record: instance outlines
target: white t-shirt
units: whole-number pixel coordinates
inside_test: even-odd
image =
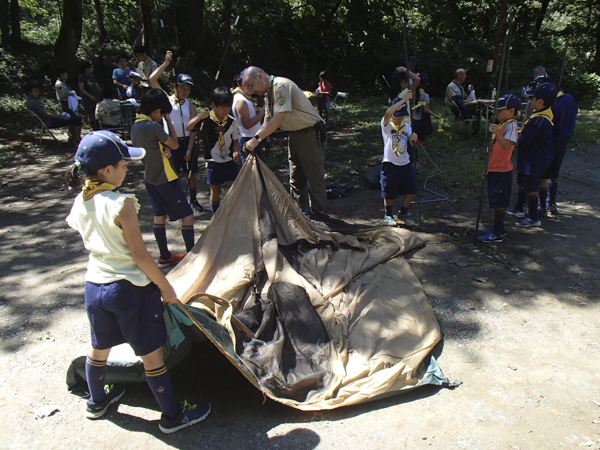
[[[254,137],[257,133],[261,126],[260,121],[255,124],[252,128],[248,129],[244,128],[239,117],[238,116],[235,108],[237,103],[241,101],[245,102],[248,108],[249,114],[249,119],[255,118],[257,114],[252,101],[242,94],[236,93],[233,100],[232,114],[238,123],[241,136],[250,138]]]
[[[186,100],[183,105],[178,105],[170,98],[172,109],[170,116],[173,126],[177,134],[178,138],[186,137],[190,135],[190,132],[185,130],[185,126],[190,120],[190,102]],[[163,121],[163,127],[166,133],[169,133],[167,125],[165,121]]]
[[[122,229],[117,226],[114,221],[123,208],[125,199],[132,198],[137,212],[140,206],[134,194],[122,194],[110,191],[101,191],[85,202],[81,193],[76,197],[69,215],[66,220],[69,225],[80,233],[86,249],[90,252],[85,281],[101,284],[109,283],[120,280],[127,280],[136,286],[147,286],[151,281],[137,265],[133,259]]]
[[[400,126],[398,131],[397,128],[390,120],[385,127],[383,117],[381,123],[382,134],[384,143],[384,151],[383,162],[389,162],[400,167],[410,163],[410,156],[407,148],[408,138],[412,132],[410,125],[406,123]],[[393,151],[396,147],[397,152]],[[397,145],[398,138],[399,140],[398,145]]]

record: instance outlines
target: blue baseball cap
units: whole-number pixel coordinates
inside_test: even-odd
[[[189,84],[193,86],[193,81],[192,77],[186,74],[180,74],[177,76],[176,83],[178,85],[180,85]]]
[[[116,134],[106,130],[97,130],[89,133],[82,138],[80,142],[74,158],[77,165],[82,169],[84,173],[93,173],[104,167],[115,163],[122,159],[131,160],[140,160],[145,157],[146,152],[144,148],[127,146]]]
[[[428,75],[425,73],[419,73],[418,75],[421,80],[419,86],[425,86],[428,84],[429,80]]]
[[[393,117],[398,118],[404,117],[409,115],[407,108],[407,103],[404,103],[400,108],[393,113]],[[401,98],[397,97],[390,102],[388,108],[402,100]]]
[[[536,98],[545,100],[554,100],[557,95],[557,90],[555,86],[551,83],[545,82],[547,83],[542,83],[538,85],[535,89],[533,94]]]
[[[510,109],[514,108],[517,112],[521,109],[522,104],[520,99],[516,95],[512,94],[506,94],[499,99],[497,105],[497,110],[506,109],[504,108]],[[491,107],[494,108],[494,106]]]

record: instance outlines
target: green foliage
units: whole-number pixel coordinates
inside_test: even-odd
[[[566,92],[574,96],[576,100],[578,100],[580,107],[591,109],[600,109],[600,76],[593,73],[589,73],[587,74],[580,74],[563,80],[562,86]]]

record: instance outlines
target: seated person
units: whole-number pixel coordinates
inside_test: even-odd
[[[473,118],[473,117],[478,118],[480,111],[480,104],[476,101],[465,101],[469,95],[474,90],[472,85],[469,85],[466,92],[461,83],[464,83],[467,77],[465,69],[460,68],[455,71],[454,80],[446,87],[446,101],[455,115],[458,116],[458,114],[451,102],[454,101],[459,109],[464,119]],[[473,124],[472,132],[475,133],[479,131],[480,124],[477,119]]]
[[[37,115],[48,128],[58,128],[66,126],[69,126],[70,137],[69,142],[73,143],[76,147],[81,139],[81,118],[77,116],[71,116],[67,113],[63,113],[60,115],[47,112],[38,100],[40,95],[39,88],[36,84],[31,84],[26,87],[27,100],[26,101],[26,107]]]
[[[123,114],[122,114],[120,102],[114,99],[112,90],[106,87],[102,89],[103,100],[96,105],[95,116],[96,120],[101,123],[101,128],[114,127],[121,127]]]

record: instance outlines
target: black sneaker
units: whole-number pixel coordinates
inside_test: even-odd
[[[179,431],[179,430],[202,421],[208,416],[211,410],[211,405],[207,402],[191,405],[185,401],[180,404],[181,408],[181,411],[175,419],[171,420],[162,415],[159,425],[160,431],[165,434],[170,434]]]
[[[199,212],[205,211],[204,210],[203,206],[199,204],[197,200],[194,200],[191,204],[192,207],[194,211]]]
[[[105,386],[105,391],[106,395],[105,399],[101,402],[95,403],[90,400],[87,401],[85,416],[89,419],[97,419],[103,416],[106,412],[109,406],[114,403],[118,402],[125,393],[125,389],[124,385],[119,384],[117,385],[109,386]]]

